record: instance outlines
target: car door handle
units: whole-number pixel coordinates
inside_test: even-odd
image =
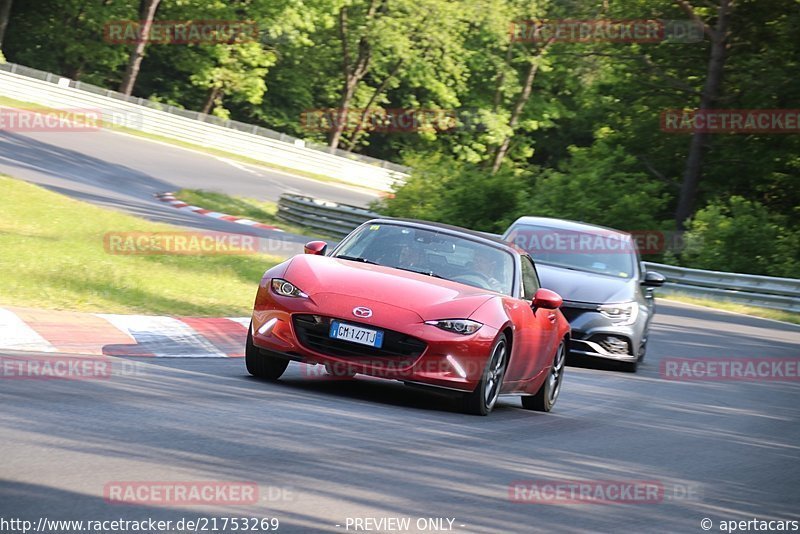
[[[548,316],[548,318],[551,323],[555,323],[556,321],[556,314],[554,313],[550,313]]]

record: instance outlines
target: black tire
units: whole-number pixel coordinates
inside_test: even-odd
[[[280,378],[288,366],[290,360],[264,354],[253,344],[251,331],[252,327],[252,323],[248,330],[245,351],[245,360],[247,371],[252,375],[256,377],[271,380],[276,380]]]
[[[505,334],[501,334],[494,343],[480,382],[473,392],[463,395],[463,408],[465,413],[484,416],[489,414],[493,409],[499,396],[508,361],[508,345]]]
[[[646,355],[647,347],[647,339],[645,339],[641,345],[639,351],[638,356],[638,360],[636,360],[640,362],[644,361]]]
[[[522,397],[522,407],[529,410],[544,412],[550,412],[554,406],[560,392],[563,381],[566,357],[566,344],[563,340],[559,345],[554,356],[552,365],[547,378],[535,395]]]

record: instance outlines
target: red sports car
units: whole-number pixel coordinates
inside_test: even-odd
[[[259,286],[246,345],[246,365],[250,374],[275,381],[284,373],[290,360],[325,365],[329,373],[340,376],[363,374],[402,381],[407,384],[441,389],[462,396],[466,412],[485,415],[492,410],[500,394],[521,394],[524,408],[546,412],[552,409],[561,388],[570,329],[559,309],[563,299],[557,294],[541,287],[533,260],[521,248],[488,235],[448,225],[400,219],[376,219],[360,225],[327,255],[325,241],[308,242],[304,255],[298,255],[266,271]]]

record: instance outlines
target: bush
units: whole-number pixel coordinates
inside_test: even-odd
[[[760,203],[747,200],[739,196],[734,196],[729,199],[715,201],[698,211],[689,222],[685,239],[686,247],[679,260],[684,266],[705,269],[796,278],[800,278],[800,231],[790,228],[786,218],[772,213]]]
[[[407,162],[414,170],[406,183],[395,191],[394,197],[385,199],[372,207],[381,213],[389,216],[421,219],[446,223],[489,232],[502,233],[517,216],[525,210],[529,196],[528,183],[522,173],[505,169],[492,176],[489,170],[472,164],[457,161],[451,157],[436,153],[411,157]]]
[[[571,159],[561,172],[547,172],[538,177],[528,209],[526,214],[568,219],[630,231],[664,230],[673,223],[662,221],[670,196],[664,191],[664,185],[638,170],[640,166],[633,157],[626,155],[621,148],[598,143],[588,148],[570,148]]]

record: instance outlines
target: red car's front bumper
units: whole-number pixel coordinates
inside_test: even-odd
[[[460,335],[426,324],[420,316],[409,310],[359,297],[329,293],[319,293],[307,298],[280,297],[262,284],[259,288],[252,318],[253,343],[258,347],[273,352],[281,353],[288,358],[312,364],[326,364],[338,370],[469,392],[475,389],[484,371],[497,330],[485,325],[472,335]],[[380,350],[346,341],[332,339],[327,335],[330,319],[384,331],[384,347]],[[352,314],[355,307],[368,307],[374,312],[370,318],[357,318]]]

